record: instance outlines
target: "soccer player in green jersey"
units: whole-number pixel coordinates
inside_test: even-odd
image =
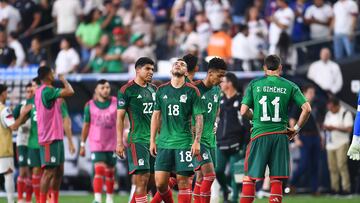
[[[307,120],[311,111],[311,107],[300,90],[297,85],[279,76],[282,70],[280,58],[275,55],[270,55],[265,58],[264,65],[265,77],[251,81],[246,90],[240,111],[241,115],[253,121],[253,126],[251,134],[251,140],[247,147],[244,167],[245,171],[245,176],[243,180],[242,197],[239,203],[249,203],[253,202],[255,194],[255,181],[264,178],[266,166],[270,168],[271,192],[268,202],[282,202],[282,179],[288,179],[290,171],[289,161],[290,159],[288,144],[289,140],[293,139]],[[301,114],[294,128],[289,128],[288,115],[289,104],[293,101],[298,107],[302,109]]]
[[[227,66],[223,59],[215,57],[209,61],[207,75],[204,80],[195,81],[194,84],[199,90],[201,94],[201,99],[205,105],[206,111],[203,115],[204,124],[203,125],[203,130],[200,143],[201,144],[200,151],[200,155],[196,156],[193,161],[196,174],[196,182],[194,190],[194,203],[209,203],[211,195],[211,186],[216,177],[215,170],[216,157],[215,156],[216,145],[215,130],[214,132],[216,119],[220,104],[220,97],[221,91],[219,85],[225,74]]]
[[[151,82],[154,70],[154,63],[150,58],[142,57],[135,62],[136,75],[135,79],[122,86],[118,94],[117,129],[117,146],[116,151],[119,156],[123,158],[125,157],[125,148],[123,142],[123,136],[125,114],[128,113],[130,124],[130,130],[128,137],[129,148],[127,149],[127,153],[129,169],[129,173],[135,175],[135,181],[136,189],[133,198],[133,202],[147,202],[148,185],[151,175],[153,176],[154,170],[154,157],[150,156],[149,148],[150,146],[150,123],[152,114],[154,110],[156,87],[149,82]]]
[[[192,157],[200,154],[200,141],[203,129],[203,114],[205,110],[200,97],[200,91],[192,84],[185,81],[185,74],[187,71],[187,65],[184,60],[178,59],[173,65],[171,71],[172,76],[170,81],[160,86],[156,93],[155,106],[151,121],[151,125],[150,152],[152,156],[156,156],[155,165],[155,180],[157,189],[165,203],[173,203],[171,190],[168,187],[169,173],[175,170],[179,189],[178,198],[178,202],[187,203],[191,203],[191,185],[188,180],[193,174],[193,168]],[[194,116],[196,121],[195,128],[195,136],[194,141],[191,130],[191,117]],[[155,139],[158,132],[159,136]]]

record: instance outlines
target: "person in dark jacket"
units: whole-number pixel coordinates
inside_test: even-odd
[[[230,172],[232,193],[231,202],[238,202],[239,189],[234,179],[234,164],[244,157],[244,153],[241,153],[244,149],[249,140],[249,122],[241,117],[239,112],[242,98],[239,92],[237,91],[238,81],[236,77],[233,73],[227,73],[224,80],[221,84],[221,88],[224,94],[220,102],[220,109],[218,127],[216,132],[217,148],[216,154],[217,158],[216,177],[224,194],[224,202],[229,202],[228,198],[229,192],[227,179],[225,173],[226,166],[230,163]]]

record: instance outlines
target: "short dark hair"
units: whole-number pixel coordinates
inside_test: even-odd
[[[0,84],[0,94],[1,94],[6,91],[7,91],[7,87],[8,88],[5,84]]]
[[[109,81],[105,79],[101,79],[97,81],[96,86],[100,85],[101,84],[102,85],[106,83],[109,83]]]
[[[197,66],[198,61],[198,57],[195,56],[191,54],[186,54],[188,55],[183,56],[183,62],[184,60],[187,65],[187,68],[188,72],[192,72],[194,71],[196,66]]]
[[[29,88],[33,87],[32,86],[32,83],[30,82],[24,87]]]
[[[41,80],[37,77],[36,77],[31,80],[37,84],[37,85],[41,85]]]
[[[216,57],[212,58],[209,62],[208,66],[208,70],[225,70],[227,69],[227,65],[224,60],[218,57]]]
[[[226,80],[230,81],[235,89],[238,89],[238,80],[235,74],[230,72],[227,72],[225,75]]]
[[[281,61],[280,57],[276,55],[271,55],[267,56],[264,60],[264,63],[268,70],[276,70],[280,67]]]
[[[334,104],[332,105],[339,106],[340,104],[340,100],[338,98],[334,97],[330,97],[327,103],[330,104]]]
[[[312,84],[305,84],[302,88],[302,92],[304,92],[304,93],[308,91],[310,89],[316,89],[314,85]]]
[[[146,65],[154,65],[155,63],[153,60],[148,57],[142,57],[138,59],[135,64],[135,68],[141,68]]]
[[[52,69],[50,67],[46,66],[40,66],[38,69],[37,74],[38,72],[38,76],[37,76],[40,80],[44,80],[48,75],[49,74],[51,73]]]

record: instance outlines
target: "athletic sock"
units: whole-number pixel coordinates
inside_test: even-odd
[[[105,170],[106,184],[106,193],[109,194],[113,194],[114,188],[114,169],[107,169]]]
[[[95,164],[95,175],[93,181],[93,185],[94,195],[95,201],[100,203],[101,201],[101,196],[103,185],[103,179],[105,175],[105,166],[101,164]]]
[[[136,185],[132,184],[130,192],[131,201],[130,199],[129,203],[135,203],[135,195]]]
[[[18,201],[22,201],[23,199],[23,194],[25,190],[26,184],[24,179],[20,176],[18,176],[17,181],[17,189],[18,197]]]
[[[214,181],[216,177],[217,176],[213,173],[208,173],[210,174],[206,174],[203,178],[203,180],[201,184],[200,193],[201,203],[210,203],[211,193],[211,188],[212,184]]]
[[[5,189],[7,196],[8,203],[14,203],[14,195],[13,195],[15,191],[14,178],[14,176],[12,172],[4,175],[5,183]]]
[[[26,202],[31,202],[32,198],[32,193],[33,191],[31,178],[26,178],[25,183],[26,185],[25,189],[26,195]]]
[[[270,192],[269,203],[281,203],[282,201],[282,181],[277,179],[274,179],[270,181],[271,192],[270,190]]]
[[[135,202],[138,203],[147,203],[147,195],[145,194],[136,194],[134,195],[135,197]]]
[[[162,198],[159,192],[156,192],[152,200],[151,199],[151,203],[160,203],[162,202]],[[177,184],[177,182],[176,178],[172,177],[169,178],[169,183],[168,183],[170,190]]]
[[[136,197],[135,193],[134,193],[131,199],[130,203],[136,203]]]
[[[245,181],[244,179],[243,183],[242,192],[240,200],[240,203],[252,203],[254,201],[255,195],[255,183],[253,181],[249,180]]]
[[[168,190],[164,193],[159,193],[161,197],[164,202],[165,203],[174,203],[173,197],[172,196],[172,192],[170,188],[168,188]],[[182,203],[179,199],[179,203],[181,202]]]
[[[54,191],[53,189],[51,192],[51,198],[50,203],[58,203],[59,197],[59,191]]]
[[[40,193],[40,203],[46,203],[47,199],[47,193]]]
[[[200,190],[201,186],[201,182],[196,182],[195,185],[194,189],[193,194],[194,203],[201,203]]]
[[[32,186],[36,201],[38,203],[40,202],[40,184],[41,176],[39,175],[32,175]]]
[[[190,189],[191,188],[182,188],[180,189],[179,187],[178,198],[178,202],[183,203],[191,203],[191,197],[192,193]]]

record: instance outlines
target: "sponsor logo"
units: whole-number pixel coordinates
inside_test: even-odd
[[[201,99],[205,99],[205,95],[204,94],[201,98]]]
[[[143,97],[139,94],[137,97],[137,99],[141,99]]]
[[[163,99],[167,99],[168,98],[166,94],[163,98]]]

